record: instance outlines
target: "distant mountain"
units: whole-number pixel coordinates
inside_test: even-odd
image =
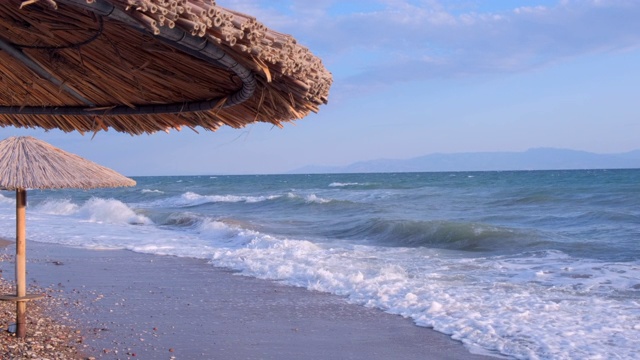
[[[290,173],[359,173],[382,172],[433,172],[466,171],[515,170],[588,169],[640,168],[640,150],[616,154],[599,154],[582,151],[548,148],[536,148],[521,152],[494,152],[460,153],[447,154],[437,153],[409,159],[383,159],[357,162],[343,167],[308,166],[294,170]]]

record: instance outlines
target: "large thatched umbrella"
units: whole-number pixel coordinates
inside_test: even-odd
[[[332,77],[320,60],[292,37],[267,28],[255,18],[218,6],[211,0],[1,0],[0,5],[0,126],[53,129],[65,131],[94,132],[111,129],[133,135],[183,128],[215,130],[224,125],[238,128],[254,122],[267,122],[276,125],[302,118],[327,103]],[[17,213],[24,212],[27,188],[41,188],[37,183],[7,182],[9,178],[0,173],[1,186],[18,191]],[[51,174],[53,168],[24,174],[21,180]],[[17,297],[19,310],[30,297],[19,287]],[[78,180],[74,172],[72,178],[60,176],[69,180]],[[43,188],[59,187],[44,183]],[[84,184],[79,187],[96,187]]]
[[[0,142],[0,188],[6,190],[16,190],[16,254],[15,265],[16,286],[17,290],[15,295],[0,295],[0,300],[17,302],[16,313],[17,335],[23,338],[26,334],[26,302],[42,296],[38,294],[27,294],[26,289],[26,189],[51,189],[74,188],[86,189],[110,187],[134,186],[136,182],[112,170],[94,163],[90,161],[52,146],[45,142],[31,137],[11,137]]]
[[[65,131],[94,132],[111,129],[133,135],[183,128],[215,130],[222,126],[241,127],[254,122],[267,122],[276,125],[302,118],[327,103],[332,77],[319,59],[290,36],[269,29],[253,17],[218,6],[211,0],[1,0],[0,5],[0,126],[53,129]],[[7,182],[10,178],[0,173],[0,186],[17,191],[19,219],[23,215],[27,188],[80,186],[84,188],[97,186],[78,182],[78,175],[59,177],[73,182],[58,186],[49,183]],[[41,169],[33,168],[18,179],[40,178],[52,179],[54,166]],[[11,297],[24,312],[24,301],[31,299],[19,285],[17,296]],[[17,149],[33,141],[13,140],[22,143]],[[5,150],[0,149],[3,158],[10,159]],[[24,240],[17,240],[19,257],[19,248]],[[17,239],[25,239],[18,230]]]
[[[223,125],[241,127],[254,122],[268,122],[277,125],[303,117],[327,102],[332,77],[320,60],[290,36],[269,29],[253,17],[218,6],[211,0],[2,0],[0,4],[0,126],[55,128],[65,131],[94,132],[111,128],[121,132],[140,134],[186,127],[214,130]]]

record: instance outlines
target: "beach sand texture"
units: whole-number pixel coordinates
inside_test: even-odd
[[[0,302],[0,355],[0,359],[82,359],[86,357],[82,354],[78,353],[77,348],[81,341],[82,335],[61,321],[65,314],[64,298],[49,297],[41,301],[28,303],[27,321],[29,329],[29,337],[23,340],[18,338],[6,331],[10,324],[15,323],[15,302]],[[15,293],[15,288],[13,282],[3,277],[3,273],[0,268],[0,294]],[[4,251],[0,251],[0,264],[4,265],[8,262],[13,261],[13,257],[9,255]],[[15,248],[15,243],[0,238],[0,249],[11,245]],[[55,318],[51,318],[50,314],[56,314]],[[43,293],[46,289],[40,289]]]
[[[341,297],[278,284],[273,282],[236,275],[231,271],[213,267],[202,260],[164,256],[145,255],[121,250],[86,250],[29,241],[28,246],[28,279],[30,286],[52,287],[53,298],[61,298],[77,328],[82,331],[83,338],[77,349],[88,355],[106,359],[382,359],[483,359],[489,357],[472,354],[460,343],[441,333],[416,326],[408,319],[348,303]],[[0,264],[6,279],[12,273],[12,263],[3,260]],[[11,253],[9,246],[3,252]]]

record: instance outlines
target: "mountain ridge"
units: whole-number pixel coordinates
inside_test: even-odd
[[[355,162],[345,166],[323,166],[311,165],[299,168],[289,172],[297,174],[306,173],[360,173],[383,172],[445,172],[468,171],[550,170],[609,169],[640,168],[640,149],[622,153],[610,154],[601,154],[578,150],[541,147],[543,148],[533,148],[520,152],[475,152],[453,153],[435,153],[407,159],[379,159]]]

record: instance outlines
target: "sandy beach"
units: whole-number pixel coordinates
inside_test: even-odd
[[[66,298],[49,296],[39,301],[33,301],[28,304],[27,324],[29,329],[27,338],[23,339],[16,338],[12,333],[6,331],[9,326],[15,322],[15,303],[0,301],[0,355],[0,359],[58,359],[62,360],[71,359],[85,359],[87,356],[77,351],[81,347],[82,336],[81,332],[70,326],[71,322],[63,320],[66,315],[68,306],[64,304]],[[15,294],[14,282],[4,276],[1,267],[0,272],[0,294]],[[12,256],[8,255],[6,251],[0,251],[0,265],[4,265],[13,260]],[[34,286],[30,291],[50,295],[50,289],[44,289]],[[0,237],[0,249],[15,244]]]
[[[414,325],[410,320],[377,310],[349,304],[341,297],[278,284],[274,282],[236,275],[231,271],[213,267],[202,260],[164,256],[145,255],[121,250],[86,250],[29,241],[28,246],[28,280],[31,287],[52,288],[49,293],[66,308],[58,320],[80,330],[82,337],[77,344],[77,350],[88,356],[107,359],[388,359],[482,359],[487,357],[470,353],[462,344],[441,333]],[[0,263],[4,278],[11,278],[13,264],[5,256]],[[10,246],[2,250],[6,254],[12,254]]]

